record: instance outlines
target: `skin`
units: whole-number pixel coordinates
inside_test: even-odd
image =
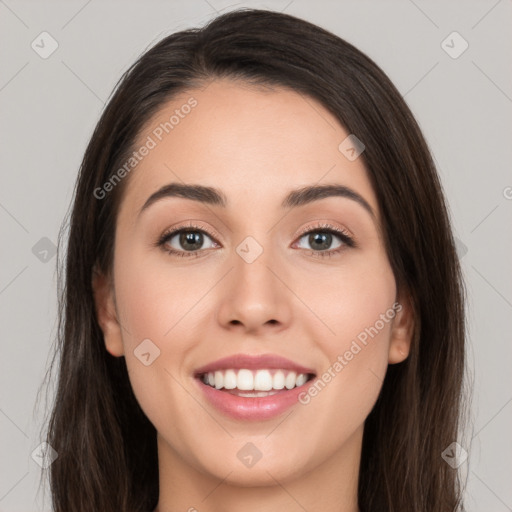
[[[132,386],[140,405],[157,430],[160,482],[159,512],[184,510],[213,511],[357,511],[357,483],[364,423],[379,394],[388,365],[401,362],[408,356],[414,323],[408,295],[399,291],[382,242],[378,204],[361,157],[351,162],[337,148],[349,134],[324,107],[312,99],[283,88],[265,89],[234,81],[216,80],[204,88],[189,91],[173,99],[152,119],[138,139],[143,143],[150,132],[193,96],[198,104],[139,164],[129,177],[118,215],[112,279],[97,273],[93,282],[99,322],[104,334],[106,349],[115,356],[125,357]],[[297,404],[278,417],[259,422],[235,420],[222,414],[204,399],[193,377],[194,369],[234,353],[256,354],[275,353],[322,373],[350,348],[352,341],[366,328],[372,326],[397,300],[402,308],[307,405]],[[330,197],[285,212],[280,205],[286,193],[301,186],[330,183],[351,187],[373,207],[375,219],[358,203],[348,198]],[[171,227],[185,225],[190,220],[214,233],[215,240],[206,235],[199,257],[176,257],[153,244]],[[159,200],[137,216],[149,195],[172,181],[220,188],[229,202],[227,209],[177,197]],[[358,245],[326,258],[315,256],[302,230],[323,221],[349,232]],[[263,247],[263,253],[249,265],[235,249],[249,235]],[[147,367],[133,354],[137,346],[148,337],[160,350],[160,355]],[[236,454],[249,441],[260,450],[262,458],[250,469],[240,462]],[[167,244],[185,253],[177,235]],[[327,251],[335,250],[342,243],[335,235]]]

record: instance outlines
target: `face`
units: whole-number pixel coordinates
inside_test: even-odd
[[[275,478],[283,483],[332,462],[358,459],[364,423],[378,396],[388,365],[406,359],[413,327],[409,304],[397,291],[395,279],[383,245],[379,207],[362,159],[338,147],[349,135],[334,117],[317,101],[286,89],[263,89],[229,81],[213,81],[208,87],[183,93],[163,107],[140,134],[138,148],[145,144],[151,148],[130,173],[118,214],[112,281],[104,276],[94,281],[99,321],[105,336],[106,349],[113,355],[125,357],[131,383],[141,407],[158,432],[159,457],[168,462],[207,475],[243,485],[259,485]],[[209,187],[218,193],[189,196],[183,186],[177,195],[171,184]],[[290,195],[302,188],[334,186],[320,194]]]

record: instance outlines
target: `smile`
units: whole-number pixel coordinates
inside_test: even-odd
[[[238,370],[234,369],[228,369],[201,374],[200,378],[203,383],[219,390],[229,391],[232,394],[245,397],[256,397],[269,396],[275,394],[284,389],[290,390],[303,385],[311,378],[313,378],[313,374],[300,373],[283,369],[264,369],[256,370],[242,369]]]
[[[218,412],[233,419],[248,421],[264,421],[278,416],[297,403],[299,394],[304,391],[316,377],[316,372],[312,369],[278,355],[274,354],[248,355],[244,354],[237,354],[218,360],[196,369],[194,373],[194,380],[199,387],[206,406],[212,407]]]

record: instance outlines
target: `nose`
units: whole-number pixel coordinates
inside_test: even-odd
[[[235,252],[231,261],[233,267],[223,281],[219,294],[220,298],[217,310],[217,320],[224,328],[237,329],[244,333],[261,334],[268,332],[276,333],[288,327],[292,314],[292,304],[293,294],[287,286],[288,282],[286,270],[279,265],[269,249],[265,249],[253,262],[242,253]]]

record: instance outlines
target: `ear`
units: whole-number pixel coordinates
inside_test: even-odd
[[[121,327],[117,317],[113,286],[110,278],[97,270],[95,265],[93,269],[92,285],[97,319],[103,333],[106,350],[115,357],[119,357],[124,355],[124,349],[121,334]]]
[[[409,294],[404,292],[397,295],[397,300],[394,307],[395,313],[392,325],[388,359],[389,364],[395,364],[404,361],[409,355],[414,329],[415,322],[412,301]]]

